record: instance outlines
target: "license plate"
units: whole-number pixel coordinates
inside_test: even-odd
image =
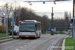
[[[26,37],[28,37],[27,35]]]

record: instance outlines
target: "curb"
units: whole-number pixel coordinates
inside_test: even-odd
[[[8,39],[0,41],[0,43],[7,42],[8,41],[15,40],[12,38],[10,39]]]
[[[62,50],[65,50],[65,40],[64,38],[62,45]]]
[[[67,36],[66,36],[63,41],[62,46],[62,50],[65,50],[65,41],[66,37],[69,37]]]

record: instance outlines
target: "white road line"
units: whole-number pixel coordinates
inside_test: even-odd
[[[6,48],[1,49],[3,50],[8,50],[21,44],[23,43],[18,43],[16,44]],[[2,45],[0,43],[1,46],[5,45],[12,43],[19,41],[20,40],[16,40],[8,42],[2,44]],[[28,41],[28,40],[27,39],[27,41]]]
[[[30,50],[32,50],[36,47],[37,47],[47,41],[51,39],[52,38],[56,38],[52,36],[51,38],[47,39],[41,43],[40,43],[36,46],[32,47]]]
[[[15,49],[18,50],[20,49]]]
[[[54,46],[61,38],[58,39],[53,42],[55,43],[52,43],[52,46]],[[53,47],[50,47],[52,48],[48,48],[51,50],[53,50]]]
[[[46,40],[41,43],[40,43],[36,46],[32,47],[30,50],[32,50],[36,47],[37,47],[47,41],[49,40],[47,38]]]
[[[49,49],[52,48],[52,47],[55,43],[57,40],[55,40],[48,48],[47,50],[51,50]]]
[[[26,46],[28,45],[23,45]]]
[[[32,50],[36,47],[37,47],[47,41],[52,38],[54,38],[55,37],[51,37],[51,38],[47,39],[41,43],[40,43],[36,46],[32,47],[30,50]]]
[[[64,36],[61,37],[57,39],[49,46],[47,50],[53,50],[53,49],[52,45],[53,46]]]

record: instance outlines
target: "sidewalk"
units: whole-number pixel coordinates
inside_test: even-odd
[[[13,40],[15,39],[11,38],[9,39],[1,40],[0,43],[1,43]]]
[[[15,35],[13,39],[12,36],[8,36],[8,38],[3,40],[0,40],[0,44],[1,43],[9,41],[16,39],[18,39],[17,35],[16,37]],[[7,37],[0,37],[0,39],[5,38]],[[11,37],[11,38],[10,39],[10,37]]]
[[[0,37],[1,38],[7,38],[5,37]],[[13,36],[9,36],[7,37],[11,37]]]
[[[5,37],[0,37],[1,38],[7,38]],[[12,37],[14,37],[18,36],[16,35],[14,36]],[[7,37],[11,37],[13,36],[9,36]]]

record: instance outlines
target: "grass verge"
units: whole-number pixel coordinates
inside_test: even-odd
[[[0,33],[0,37],[5,37],[6,35],[6,33]],[[9,36],[9,33],[8,34]]]
[[[71,37],[67,37],[65,41],[65,50],[75,50],[75,39],[74,39]]]
[[[66,33],[62,32],[58,31],[58,34],[64,34]]]
[[[19,38],[19,36],[15,36],[12,38]]]
[[[10,37],[6,38],[0,38],[0,41],[12,38]]]

